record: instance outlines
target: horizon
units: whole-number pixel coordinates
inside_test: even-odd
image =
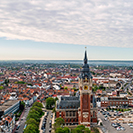
[[[0,60],[1,61],[84,61],[80,59],[78,60],[68,60],[70,59],[62,60],[58,60],[60,59],[54,60],[46,60],[48,59],[44,60],[40,60],[30,59],[23,59],[25,60],[21,59],[23,60],[19,59],[21,60]],[[92,60],[88,60],[88,62],[91,61],[133,61],[133,60],[126,60],[112,59],[113,60],[109,59],[111,60],[105,59],[102,60],[102,59],[97,60],[99,59],[90,59]]]

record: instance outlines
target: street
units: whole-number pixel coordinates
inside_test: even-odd
[[[19,129],[14,132],[18,133],[23,133],[23,128],[24,128],[27,116],[31,107],[26,107],[25,110],[24,114],[20,121],[20,125]]]
[[[46,128],[46,133],[49,133],[49,128],[50,130],[49,126],[49,122],[51,119],[51,111],[46,111],[49,112],[47,119],[46,127],[45,130]]]

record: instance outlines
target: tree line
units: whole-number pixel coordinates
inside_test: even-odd
[[[26,119],[26,123],[27,125],[25,129],[24,128],[24,133],[39,133],[39,127],[40,119],[44,114],[44,112],[42,110],[43,106],[42,103],[36,102],[32,105],[32,106],[30,110]]]

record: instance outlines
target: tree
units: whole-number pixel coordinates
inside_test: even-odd
[[[66,90],[69,88],[65,87],[63,88]]]
[[[52,107],[55,103],[55,102],[54,98],[49,97],[49,98],[46,99],[46,107],[47,109],[51,109]]]
[[[38,123],[40,120],[39,114],[38,114],[34,112],[29,112],[28,116],[27,116],[26,120],[29,120],[31,118],[35,119]]]
[[[56,101],[59,99],[56,97],[55,100]]]
[[[60,127],[56,129],[55,133],[64,133],[63,129]]]
[[[61,125],[65,124],[65,122],[63,118],[59,117],[60,118],[56,118],[55,121],[57,124]]]
[[[4,89],[4,87],[2,86],[0,86],[0,90]]]
[[[95,127],[93,127],[93,129],[94,133],[100,133],[98,129]]]
[[[85,128],[84,133],[91,133],[91,130],[89,128]]]
[[[60,127],[56,129],[55,133],[70,133],[70,131],[68,127],[65,127],[63,128]]]
[[[83,125],[78,125],[74,130],[73,128],[72,133],[90,133],[92,132],[88,129],[90,128],[85,128],[85,126]]]
[[[24,129],[24,133],[39,133],[38,127],[34,124],[31,124],[27,125],[28,126]]]
[[[68,127],[64,127],[63,129],[63,133],[69,133],[70,131]]]
[[[42,108],[43,108],[43,107],[42,103],[38,102],[35,102],[32,106],[32,107],[36,106]]]
[[[9,80],[10,79],[5,79],[5,82],[3,82],[7,85],[5,86],[8,86]]]
[[[41,108],[37,106],[33,106],[31,109],[31,111],[34,110],[32,111],[37,111],[40,117],[41,116],[43,115],[43,112]]]
[[[21,100],[20,106],[20,110],[23,111],[25,107],[25,103],[22,101]]]
[[[38,123],[35,119],[31,118],[30,119],[26,121],[26,123],[27,125],[32,124],[39,125],[39,121]]]
[[[53,112],[56,112],[56,110],[57,109],[53,108]]]
[[[56,129],[62,127],[65,123],[64,119],[60,117],[55,119],[54,128],[56,132]]]

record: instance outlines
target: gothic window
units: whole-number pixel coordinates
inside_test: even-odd
[[[73,111],[73,116],[75,116],[75,111]]]
[[[70,111],[70,116],[72,116],[71,112]]]
[[[68,111],[66,111],[66,116],[68,116]]]

